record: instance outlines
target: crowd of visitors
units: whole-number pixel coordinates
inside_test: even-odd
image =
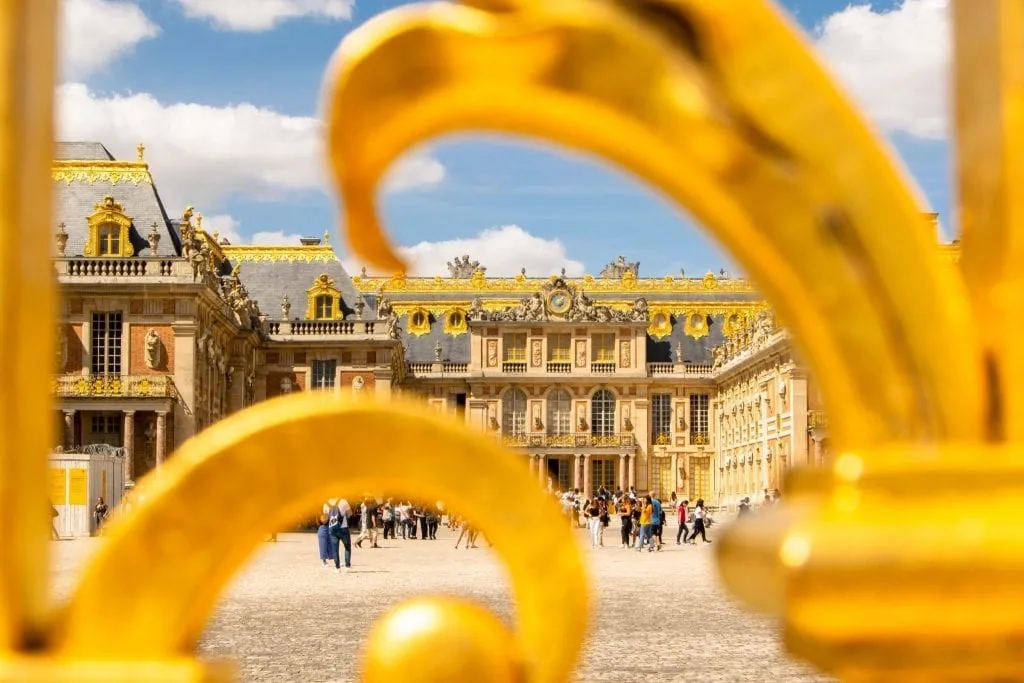
[[[343,560],[345,568],[351,568],[352,545],[362,549],[364,542],[371,548],[378,548],[378,539],[435,540],[441,524],[460,532],[454,546],[457,550],[465,539],[465,549],[476,548],[480,534],[466,519],[447,510],[442,502],[423,504],[406,500],[396,503],[389,498],[382,502],[365,495],[355,508],[346,499],[329,499],[319,513],[317,534],[321,563],[328,568],[332,565],[340,572]],[[706,531],[715,523],[702,498],[691,507],[687,499],[680,500],[674,491],[664,503],[656,493],[639,494],[632,488],[611,492],[602,487],[590,498],[585,498],[578,489],[554,493],[569,524],[574,527],[587,528],[592,547],[603,548],[605,531],[617,516],[619,523],[619,548],[659,552],[664,544],[663,531],[671,514],[677,523],[676,545],[695,545],[698,535],[703,543],[711,543]],[[752,510],[749,497],[740,502],[738,515],[743,516]],[[774,499],[767,495],[761,506],[773,505],[779,498],[777,491]]]

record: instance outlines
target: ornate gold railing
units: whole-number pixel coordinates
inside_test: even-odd
[[[554,435],[535,434],[499,435],[499,439],[503,445],[516,448],[631,448],[636,444],[634,435],[629,433],[605,435],[594,435],[590,433],[575,433],[577,434]]]
[[[814,411],[809,411],[807,421],[808,429],[828,429],[828,414],[824,411],[816,410]]]
[[[66,374],[52,379],[52,394],[59,398],[143,398],[147,397],[160,398],[170,398],[176,396],[173,378],[167,375],[102,375],[84,376],[80,374]]]
[[[691,431],[690,436],[690,443],[693,445],[710,445],[710,437],[709,433],[705,432],[695,432]]]

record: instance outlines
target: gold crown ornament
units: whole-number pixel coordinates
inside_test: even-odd
[[[382,268],[403,268],[378,221],[373,192],[390,163],[413,145],[440,134],[485,130],[537,137],[608,160],[656,187],[701,221],[742,264],[794,335],[823,392],[838,455],[830,469],[797,473],[791,478],[785,504],[725,533],[718,547],[721,574],[729,588],[749,604],[782,616],[788,650],[847,680],[1016,680],[1024,670],[1024,323],[1024,0],[954,0],[957,157],[963,270],[940,258],[921,218],[922,202],[890,152],[828,76],[793,25],[768,0],[468,0],[462,3],[404,7],[367,22],[342,44],[325,92],[329,153],[342,196],[348,240],[362,258]]]
[[[1012,448],[1024,438],[1024,356],[1016,313],[1024,309],[1019,201],[1021,52],[1022,0],[973,0],[956,4],[963,275],[938,258],[902,174],[778,12],[763,0],[630,2],[625,0],[477,1],[397,9],[367,23],[344,40],[326,88],[329,152],[345,205],[347,235],[356,254],[381,267],[401,267],[376,218],[372,192],[390,163],[414,143],[445,132],[480,129],[535,135],[599,155],[647,179],[702,220],[751,273],[797,338],[826,395],[835,442],[845,450],[829,471],[794,479],[787,502],[774,513],[735,527],[721,545],[722,576],[738,595],[784,616],[789,649],[846,678],[1012,677],[1021,670],[1024,611],[1018,609],[1024,557],[1018,500],[1024,489],[1024,468]],[[67,606],[56,607],[48,590],[46,472],[52,410],[49,380],[54,287],[47,232],[24,227],[49,223],[56,0],[9,0],[0,5],[0,193],[0,367],[9,383],[0,400],[0,681],[192,681],[230,678],[232,668],[197,661],[195,646],[221,590],[266,533],[344,484],[442,498],[480,523],[509,566],[518,613],[514,632],[478,606],[452,599],[422,598],[401,604],[372,629],[362,672],[367,681],[484,680],[563,681],[572,675],[589,614],[582,554],[520,458],[486,438],[410,402],[341,401],[310,394],[280,397],[227,418],[189,441],[136,491],[140,502],[115,521]],[[514,523],[490,503],[508,488],[525,497]],[[369,466],[354,455],[370,449],[368,434],[388,432],[387,454]],[[345,434],[346,453],[327,447],[331,433]],[[418,664],[427,648],[436,654],[431,669]],[[468,635],[453,648],[445,640],[452,631]]]

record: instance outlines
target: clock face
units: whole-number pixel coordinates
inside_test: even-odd
[[[565,312],[568,310],[570,303],[567,293],[560,291],[556,291],[551,294],[548,299],[548,303],[550,310],[554,313],[560,314]]]

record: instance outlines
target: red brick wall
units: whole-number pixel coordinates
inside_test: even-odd
[[[62,371],[64,373],[78,373],[82,371],[84,352],[85,348],[83,338],[83,325],[80,323],[76,324],[63,324],[65,337],[67,341],[67,361]]]
[[[285,372],[272,372],[267,374],[266,397],[269,399],[281,395],[281,382],[283,378],[290,377],[293,385],[292,392],[304,391],[306,378],[305,373]]]
[[[130,357],[130,374],[146,375],[151,374],[165,374],[174,367],[174,337],[171,326],[151,325],[133,322],[131,326]],[[162,356],[160,366],[156,369],[150,369],[145,362],[145,337],[150,329],[155,329],[162,342]]]
[[[375,379],[372,372],[344,371],[340,373],[341,392],[348,392],[352,391],[352,383],[356,377],[362,377],[364,382],[363,391],[368,392],[374,391]]]

